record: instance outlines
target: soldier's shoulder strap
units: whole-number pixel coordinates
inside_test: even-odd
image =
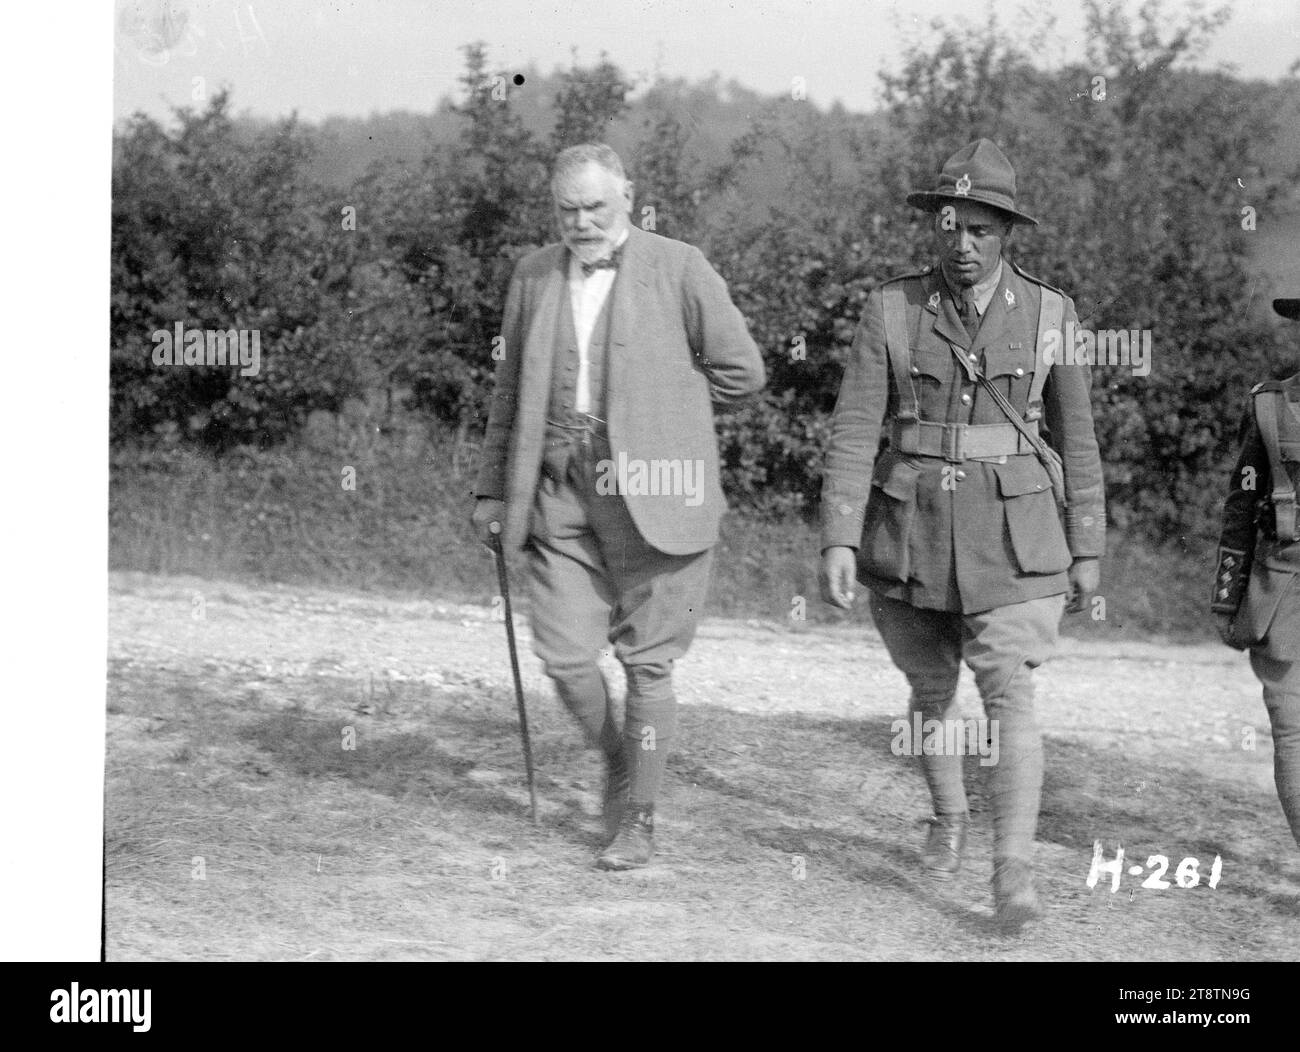
[[[919,419],[919,402],[911,374],[911,358],[907,327],[907,306],[906,289],[903,283],[908,280],[924,280],[929,270],[888,279],[881,287],[886,346],[895,395],[896,410],[900,416]]]
[[[1292,484],[1290,474],[1283,461],[1281,446],[1281,414],[1289,411],[1286,404],[1287,383],[1275,381],[1265,381],[1252,388],[1252,399],[1255,417],[1268,458],[1272,485],[1271,494],[1277,532],[1279,539],[1300,540],[1300,535],[1297,531],[1296,490]]]
[[[1010,265],[1011,269],[1022,278],[1044,289],[1050,290],[1058,295],[1063,297],[1066,295],[1063,290],[1026,271],[1012,260],[1008,259],[1005,256],[1003,261]]]
[[[908,280],[914,280],[923,281],[933,274],[933,267],[927,265],[918,271],[901,274],[890,277],[886,279],[882,282],[882,286],[896,283]]]

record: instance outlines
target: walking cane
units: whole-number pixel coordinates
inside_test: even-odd
[[[505,622],[515,690],[517,702],[533,824],[538,824],[538,816],[533,764],[523,690],[518,659],[507,576],[505,555],[501,543],[501,523],[494,521],[489,524],[497,567],[499,584],[503,601]]]

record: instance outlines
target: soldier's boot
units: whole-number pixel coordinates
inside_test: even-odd
[[[1277,661],[1257,649],[1251,651],[1251,664],[1263,687],[1263,698],[1269,715],[1274,749],[1274,768],[1275,782],[1280,802],[1296,843],[1300,846],[1300,663]]]
[[[603,870],[628,870],[642,867],[649,863],[654,851],[654,840],[653,805],[631,802],[625,810],[616,835],[613,841],[598,858],[597,867]]]
[[[1032,706],[1032,670],[1024,665],[1015,672],[1001,696],[986,697],[985,706],[990,718],[991,742],[998,745],[998,758],[988,771],[989,802],[993,813],[994,857],[993,887],[997,924],[1010,933],[1043,914],[1033,879],[1032,863],[1043,781],[1043,749]]]
[[[1036,891],[1031,864],[1027,860],[1016,858],[1000,858],[994,860],[993,881],[996,920],[1000,928],[1009,933],[1015,933],[1025,924],[1041,916],[1042,910]]]
[[[951,880],[960,868],[966,841],[969,818],[967,813],[952,815],[936,815],[926,820],[929,824],[927,840],[922,856],[922,862],[925,873],[932,878],[940,880]]]
[[[605,753],[605,778],[602,803],[604,830],[604,844],[608,847],[617,836],[627,805],[631,778],[629,768],[621,748],[617,748],[612,752]]]
[[[929,827],[926,844],[922,854],[923,869],[927,876],[940,880],[951,880],[959,870],[966,841],[968,822],[968,805],[964,787],[960,756],[947,751],[935,753],[923,752],[919,759],[930,793],[935,815],[927,820]],[[955,693],[949,678],[945,678],[933,688],[926,690],[914,688],[911,711],[920,711],[926,720],[944,721],[952,710]]]

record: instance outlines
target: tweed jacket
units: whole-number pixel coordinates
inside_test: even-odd
[[[632,519],[648,544],[670,555],[704,551],[715,543],[724,506],[712,406],[740,403],[764,387],[765,370],[761,356],[723,281],[695,247],[632,227],[625,243],[611,295],[604,397],[611,462],[632,467],[621,472],[622,492]],[[567,266],[569,253],[563,244],[552,244],[520,259],[511,280],[503,316],[504,357],[499,361],[475,495],[505,500],[503,543],[508,551],[519,548],[529,535],[534,498],[540,478],[553,364],[568,301]],[[696,494],[656,482],[683,479],[683,470],[693,470],[701,489]],[[632,480],[641,465],[641,486]]]

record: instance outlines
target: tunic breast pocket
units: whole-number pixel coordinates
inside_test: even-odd
[[[984,351],[984,371],[986,376],[997,385],[998,389],[1017,405],[1027,399],[1034,368],[1034,355],[1019,344],[1004,347],[990,347]]]
[[[1023,573],[1058,573],[1068,569],[1072,560],[1047,472],[1035,456],[1018,456],[995,466],[1005,517],[1006,526],[1017,562]]]
[[[953,367],[952,353],[947,343],[937,343],[926,339],[912,352],[912,380],[928,387],[937,387],[946,383],[952,375]]]
[[[877,460],[867,507],[859,555],[859,569],[870,575],[887,580],[907,582],[910,570],[909,544],[917,509],[917,486],[921,470],[886,450]]]
[[[911,379],[921,411],[922,418],[940,420],[946,416],[949,399],[949,386],[953,380],[955,366],[950,348],[946,342],[923,338],[920,345],[912,352]]]

